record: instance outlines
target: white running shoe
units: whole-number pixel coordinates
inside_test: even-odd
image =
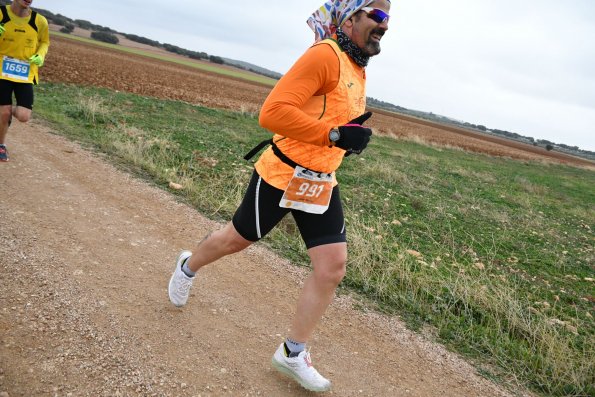
[[[309,351],[303,351],[296,357],[286,357],[283,342],[276,351],[272,358],[272,366],[280,372],[291,377],[307,390],[318,392],[324,392],[330,390],[331,386],[331,382],[318,373],[318,372],[312,365]]]
[[[182,265],[186,259],[192,255],[192,251],[182,251],[177,259],[176,266],[169,283],[168,291],[170,300],[175,306],[180,307],[185,305],[188,299],[190,290],[191,289],[194,278],[187,276],[182,270]]]

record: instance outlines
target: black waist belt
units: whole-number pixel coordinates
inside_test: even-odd
[[[249,160],[267,145],[269,144],[273,144],[273,139],[269,139],[261,142],[248,152],[244,157],[245,160]]]
[[[292,160],[283,153],[273,141],[274,140],[270,139],[261,142],[251,150],[244,157],[245,160],[249,160],[257,153],[263,148],[269,144],[272,146],[273,153],[284,163],[288,165],[293,168],[299,166],[308,170],[308,168],[302,166]],[[309,169],[311,171],[315,173],[321,174],[324,172]]]

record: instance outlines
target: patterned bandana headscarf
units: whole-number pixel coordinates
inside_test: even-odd
[[[370,4],[375,0],[330,0],[313,13],[311,17],[306,21],[315,34],[315,42],[331,37],[342,24],[358,11],[362,8]]]

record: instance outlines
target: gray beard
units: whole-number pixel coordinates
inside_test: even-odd
[[[380,43],[378,42],[368,41],[366,44],[365,48],[361,50],[365,53],[365,54],[371,57],[372,56],[378,55],[381,51]]]

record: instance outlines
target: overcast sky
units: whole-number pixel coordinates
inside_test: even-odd
[[[411,109],[431,112],[468,122],[595,151],[595,2],[591,0],[393,0],[389,30],[382,40],[382,53],[371,60],[368,69],[368,96]],[[224,2],[195,0],[160,1],[154,0],[34,0],[33,6],[76,19],[83,19],[126,33],[132,33],[154,40],[209,54],[246,61],[283,74],[313,42],[314,35],[305,22],[311,13],[323,4],[323,0],[259,0],[255,1],[233,0]]]

